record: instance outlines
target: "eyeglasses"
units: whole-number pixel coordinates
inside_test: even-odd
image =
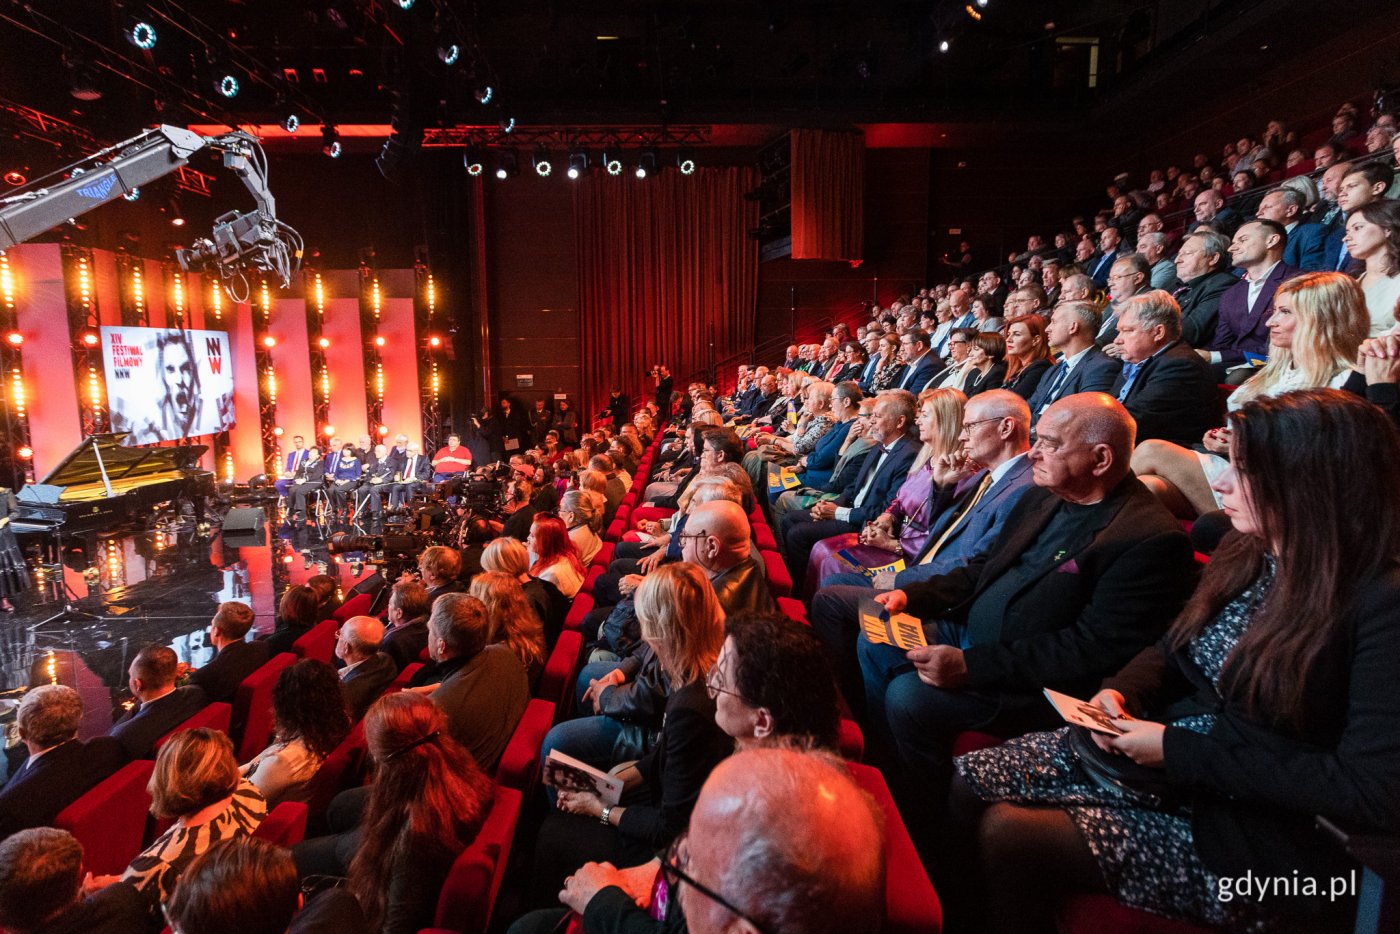
[[[684,532],[678,533],[677,537],[683,542],[687,539],[703,539],[708,537],[710,533],[706,531],[699,531],[695,532]]]
[[[696,891],[713,901],[753,927],[758,934],[772,934],[771,929],[757,921],[753,916],[737,908],[728,900],[713,890],[698,882],[683,869],[678,863],[688,864],[688,838],[682,835],[674,844],[670,858],[662,856],[660,868],[670,894],[678,898],[681,882],[690,886]]]
[[[973,428],[985,423],[1001,421],[1008,416],[999,416],[968,422],[964,422],[961,427],[963,431],[969,431]]]
[[[711,699],[717,699],[718,694],[725,694],[743,700],[742,694],[723,686],[719,683],[719,676],[723,673],[720,666],[717,662],[705,676],[705,685]]]

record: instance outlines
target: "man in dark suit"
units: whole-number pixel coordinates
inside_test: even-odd
[[[88,892],[84,887],[83,846],[70,832],[49,827],[34,827],[19,832],[0,842],[0,928],[8,932],[42,932],[46,934],[128,934],[151,929],[151,900],[129,883],[117,882]]]
[[[1196,219],[1187,227],[1187,234],[1194,233],[1200,226],[1207,226],[1228,237],[1233,237],[1243,220],[1237,211],[1226,206],[1223,196],[1213,188],[1208,188],[1198,194],[1193,205]]]
[[[367,511],[375,518],[381,517],[385,498],[392,487],[396,468],[395,461],[391,458],[385,445],[380,444],[374,447],[374,462],[362,476],[362,480],[355,492],[356,514],[361,515]]]
[[[620,388],[614,387],[611,392],[607,407],[608,414],[612,421],[615,430],[621,427],[621,425],[629,421],[630,415],[630,398],[621,392]]]
[[[232,702],[241,682],[270,659],[269,647],[265,641],[246,641],[246,637],[256,619],[253,611],[245,602],[229,601],[221,604],[212,619],[209,630],[209,640],[218,652],[209,663],[191,673],[189,682],[202,688],[209,702]]]
[[[937,787],[948,777],[953,739],[965,729],[1011,734],[1056,727],[1058,719],[1040,694],[1047,687],[1087,699],[1100,683],[1162,634],[1193,589],[1194,571],[1190,542],[1173,517],[1131,473],[1129,463],[1134,442],[1134,422],[1123,407],[1104,394],[1078,394],[1055,402],[1040,421],[1037,444],[1030,451],[1036,488],[1023,494],[988,553],[946,574],[876,597],[891,612],[907,612],[921,619],[929,646],[905,652],[860,638],[858,650],[865,679],[872,745],[891,748],[903,765],[902,787],[919,786],[918,794],[903,797],[916,807],[939,798]]]
[[[325,472],[325,461],[320,455],[319,449],[314,446],[308,449],[307,456],[299,468],[290,488],[290,506],[289,519],[294,522],[306,515],[309,508],[308,504],[315,492],[324,488]]]
[[[1177,274],[1183,284],[1173,293],[1181,311],[1182,340],[1193,348],[1201,348],[1213,340],[1217,325],[1221,296],[1238,281],[1229,271],[1229,240],[1223,235],[1211,230],[1200,230],[1185,239],[1175,259]]]
[[[901,356],[906,366],[900,381],[891,388],[903,389],[917,395],[935,374],[938,370],[938,359],[930,352],[928,332],[915,328],[901,336]]]
[[[1106,227],[1101,233],[1099,239],[1100,248],[1097,258],[1093,259],[1086,270],[1091,279],[1101,288],[1107,288],[1110,273],[1115,262],[1123,255],[1127,255],[1126,248],[1123,248],[1121,233],[1116,227]]]
[[[1117,334],[1119,318],[1125,302],[1130,298],[1150,290],[1151,267],[1144,256],[1134,253],[1124,253],[1114,262],[1108,278],[1110,304],[1104,309],[1099,329],[1095,337],[1095,344],[1110,356],[1117,356],[1112,346]]]
[[[19,738],[27,748],[28,756],[10,777],[0,794],[0,839],[27,828],[50,824],[61,811],[118,768],[125,760],[120,743],[105,735],[84,743],[76,738],[83,719],[83,703],[77,691],[67,685],[40,685],[28,691],[20,702],[17,717]]]
[[[1245,352],[1264,359],[1268,356],[1269,336],[1266,324],[1273,311],[1273,297],[1279,285],[1300,272],[1281,261],[1288,237],[1282,226],[1270,220],[1256,220],[1240,226],[1231,243],[1230,251],[1234,265],[1244,271],[1245,277],[1222,295],[1215,337],[1205,348],[1197,351],[1214,369],[1216,382],[1227,382],[1227,372],[1246,363]],[[1246,379],[1251,371],[1245,370],[1240,374]]]
[[[293,449],[286,455],[283,475],[273,484],[278,494],[284,497],[288,497],[290,488],[297,476],[297,472],[307,455],[303,436],[298,435],[292,437]]]
[[[1137,442],[1153,439],[1167,440],[1186,447],[1198,442],[1209,428],[1220,425],[1220,409],[1216,384],[1208,365],[1180,339],[1180,311],[1174,300],[1165,291],[1155,290],[1127,301],[1116,341],[1124,366],[1110,391],[1137,421]]]
[[[1028,402],[1033,426],[1049,406],[1060,398],[1084,392],[1104,392],[1110,389],[1121,368],[1121,362],[1106,355],[1095,345],[1095,336],[1099,328],[1099,311],[1088,301],[1066,300],[1056,306],[1046,329],[1047,342],[1061,351],[1062,357],[1043,377]]]
[[[1321,223],[1300,223],[1300,217],[1305,205],[1304,195],[1296,189],[1280,188],[1270,192],[1263,197],[1256,211],[1257,218],[1275,221],[1286,229],[1287,240],[1283,258],[1284,263],[1301,271],[1319,271],[1328,268],[1328,259],[1326,249],[1328,230]]]
[[[811,550],[819,540],[846,532],[855,532],[885,509],[902,483],[920,447],[913,436],[914,410],[911,396],[897,391],[882,393],[877,397],[868,434],[877,446],[869,453],[859,476],[833,501],[817,502],[808,513],[793,511],[784,516],[781,529],[787,564],[794,582],[794,590],[799,592]]]
[[[109,734],[120,742],[127,759],[151,758],[156,741],[208,705],[208,700],[202,688],[193,685],[177,688],[175,684],[178,664],[175,652],[166,646],[148,645],[140,650],[129,666],[128,687],[139,704],[113,726]]]
[[[399,508],[416,494],[421,485],[431,480],[433,469],[430,459],[422,454],[417,443],[409,441],[401,468],[395,474],[396,479],[389,490],[389,503],[391,508]]]
[[[741,506],[727,500],[714,500],[692,507],[688,514],[685,528],[681,535],[682,560],[693,563],[705,571],[726,614],[742,612],[772,612],[776,610],[768,583],[764,563],[756,554],[751,542],[752,531],[747,515]]]
[[[343,693],[352,721],[358,721],[372,704],[395,679],[399,670],[393,658],[382,650],[384,625],[371,616],[355,616],[345,621],[339,628],[334,653],[344,664],[339,673]]]
[[[386,613],[389,625],[384,634],[383,650],[393,658],[398,671],[402,671],[409,664],[418,662],[427,645],[427,621],[433,602],[422,582],[409,580],[396,582],[392,588]]]

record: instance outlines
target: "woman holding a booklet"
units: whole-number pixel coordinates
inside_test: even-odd
[[[1144,651],[1090,700],[1106,717],[1086,719],[1071,701],[1057,704],[1077,726],[1024,737],[959,758],[952,808],[964,830],[973,824],[986,883],[996,895],[981,903],[995,931],[1053,931],[1055,904],[1066,895],[1102,891],[1133,907],[1232,930],[1350,930],[1347,899],[1218,897],[1241,877],[1330,877],[1348,875],[1357,868],[1315,828],[1318,816],[1361,832],[1400,830],[1400,685],[1393,672],[1400,641],[1400,439],[1382,411],[1347,393],[1323,389],[1258,398],[1230,414],[1230,466],[1215,482],[1234,527],[1214,554],[1192,599],[1162,641]]]

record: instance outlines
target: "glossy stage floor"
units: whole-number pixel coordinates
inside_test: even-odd
[[[83,735],[103,732],[129,699],[126,670],[133,655],[149,642],[171,646],[181,660],[197,668],[214,654],[207,638],[208,623],[219,603],[230,600],[246,601],[255,610],[257,633],[273,629],[276,604],[285,590],[318,574],[330,574],[346,591],[375,570],[363,564],[363,555],[332,556],[326,548],[324,532],[313,527],[295,530],[272,523],[267,533],[225,539],[217,523],[198,523],[191,517],[163,519],[150,530],[98,535],[66,540],[62,565],[36,566],[34,590],[15,598],[16,613],[0,613],[0,687],[11,699],[0,701],[0,720],[11,722],[7,709],[26,685],[56,682],[76,686],[84,696],[87,714]],[[40,543],[21,538],[35,567]]]

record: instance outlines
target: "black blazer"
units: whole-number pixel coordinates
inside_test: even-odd
[[[113,726],[108,735],[119,741],[128,759],[153,758],[155,742],[208,705],[208,700],[202,688],[188,684],[158,699],[134,709]]]
[[[1336,875],[1339,867],[1350,868],[1339,848],[1314,827],[1314,815],[1322,814],[1347,826],[1393,835],[1400,830],[1400,744],[1395,743],[1395,724],[1400,721],[1400,680],[1396,680],[1394,660],[1400,656],[1400,567],[1393,565],[1360,586],[1350,605],[1338,609],[1344,616],[1308,683],[1309,707],[1301,729],[1270,727],[1245,714],[1239,697],[1227,687],[1219,699],[1184,650],[1172,651],[1162,642],[1149,647],[1103,686],[1121,691],[1131,708],[1163,720],[1163,711],[1194,712],[1203,704],[1218,713],[1214,727],[1205,735],[1169,726],[1163,739],[1168,777],[1193,790],[1192,825],[1195,845],[1205,864],[1218,874]]]
[[[1041,380],[1039,385],[1028,401],[1032,414],[1033,422],[1037,420],[1043,407],[1066,396],[1084,392],[1109,392],[1121,369],[1121,362],[1107,355],[1096,346],[1092,346],[1085,353],[1052,396],[1050,390],[1055,377],[1055,367],[1050,368]],[[1056,367],[1063,365],[1061,361]]]
[[[386,631],[382,647],[382,651],[388,654],[395,663],[397,670],[401,671],[409,664],[418,662],[427,645],[427,616],[407,621]]]
[[[295,483],[320,484],[324,482],[326,474],[326,457],[320,457],[313,463],[305,463],[300,472],[300,477],[294,480]]]
[[[1041,486],[1028,489],[1008,516],[1002,531],[986,554],[951,572],[905,587],[910,613],[926,621],[941,619],[968,623],[970,646],[965,652],[970,688],[1001,698],[1004,713],[1031,710],[1047,714],[1040,692],[1046,686],[1077,696],[1090,697],[1102,679],[1161,636],[1192,591],[1196,577],[1192,548],[1180,525],[1135,476],[1129,475],[1102,502],[1092,505],[1068,538],[1054,546],[1053,557],[1041,567],[1020,567],[1021,556],[1033,546],[1064,501]],[[1021,578],[1013,592],[980,598],[1007,573]]]
[[[394,658],[381,650],[346,673],[342,671],[341,687],[352,722],[362,718],[370,705],[376,700],[396,677],[399,671]]]
[[[988,390],[1001,387],[1004,380],[1007,367],[1005,361],[992,364],[985,374],[981,374],[975,369],[970,369],[964,382],[964,393],[969,398]]]
[[[1003,383],[1002,388],[1015,393],[1025,399],[1030,399],[1038,387],[1044,376],[1050,369],[1053,364],[1049,359],[1033,361],[1018,372],[1015,377]]]
[[[1137,421],[1137,443],[1150,439],[1163,439],[1188,447],[1199,442],[1207,430],[1221,424],[1221,410],[1216,382],[1210,366],[1194,350],[1178,340],[1144,363],[1123,403]],[[1125,376],[1121,371],[1110,391],[1116,398],[1124,385]]]
[[[848,521],[858,528],[884,511],[903,482],[917,454],[920,445],[910,437],[904,436],[899,439],[884,458],[880,460],[878,447],[872,447],[866,456],[859,474],[842,492],[837,504],[850,507],[865,483],[870,470],[879,470],[869,492],[859,508],[853,509]]]
[[[1239,280],[1227,271],[1223,270],[1197,277],[1176,291],[1175,295],[1181,310],[1182,340],[1194,348],[1204,348],[1214,339],[1219,313],[1221,295]]]
[[[0,840],[24,829],[52,824],[55,817],[84,793],[117,770],[125,759],[121,743],[111,737],[99,736],[85,743],[74,739],[48,750],[31,764],[26,761],[0,792]]]
[[[269,660],[272,655],[268,641],[239,641],[223,647],[209,663],[191,674],[190,683],[203,689],[210,702],[232,702],[241,682]]]

